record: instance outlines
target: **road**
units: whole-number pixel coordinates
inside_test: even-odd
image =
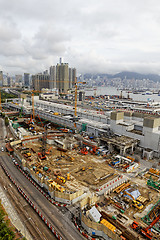
[[[6,168],[9,173],[28,196],[30,199],[42,213],[47,219],[51,224],[53,226],[54,226],[63,239],[70,240],[79,240],[84,239],[82,235],[77,230],[74,225],[68,217],[68,212],[64,211],[64,213],[59,210],[58,208],[53,205],[35,188],[32,183],[28,181],[26,177],[24,177],[21,173],[15,166],[11,160],[11,159],[6,153],[2,153],[0,157],[0,160]],[[3,132],[2,132],[4,128],[0,127],[0,136],[3,136]],[[4,143],[3,141],[2,146]]]

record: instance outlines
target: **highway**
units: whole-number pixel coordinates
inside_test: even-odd
[[[19,171],[13,163],[10,157],[5,153],[4,153],[0,155],[0,160],[6,168],[9,174],[13,177],[16,182],[23,190],[28,196],[30,199],[35,205],[42,213],[45,217],[57,231],[61,236],[63,239],[70,240],[80,240],[85,238],[78,232],[78,231],[68,217],[68,212],[64,211],[64,214],[55,206],[50,203],[33,185],[23,174]],[[3,132],[2,132],[5,127],[1,125],[2,123],[1,121],[0,126],[1,124],[0,133],[1,139],[5,139],[3,137]],[[0,146],[4,145],[4,142],[0,144],[3,144]]]

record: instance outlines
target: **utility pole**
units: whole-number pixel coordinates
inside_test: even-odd
[[[1,88],[0,91],[0,110],[2,111],[1,98]]]

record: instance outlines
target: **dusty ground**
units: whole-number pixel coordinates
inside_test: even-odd
[[[51,179],[56,179],[54,172],[59,169],[61,176],[67,178],[68,172],[70,175],[70,181],[65,182],[65,186],[70,189],[89,188],[94,188],[102,185],[107,182],[114,177],[115,170],[108,166],[105,160],[100,156],[91,155],[90,153],[87,155],[83,155],[79,153],[79,149],[75,149],[71,151],[64,152],[57,150],[57,148],[52,145],[52,147],[50,151],[50,154],[46,155],[48,159],[44,160],[40,160],[38,157],[38,152],[40,152],[41,142],[35,143],[29,143],[24,146],[30,149],[31,148],[37,153],[34,153],[30,150],[31,156],[30,161],[28,160],[31,166],[35,166],[39,165],[38,167],[40,171],[46,175]],[[44,166],[48,167],[52,172],[44,172],[43,169]],[[51,145],[47,145],[47,151],[51,146]]]

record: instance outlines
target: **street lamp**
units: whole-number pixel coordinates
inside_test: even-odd
[[[32,219],[30,218],[26,219],[24,222],[23,220],[24,230],[24,236],[26,239],[26,231],[25,224],[24,223]]]

